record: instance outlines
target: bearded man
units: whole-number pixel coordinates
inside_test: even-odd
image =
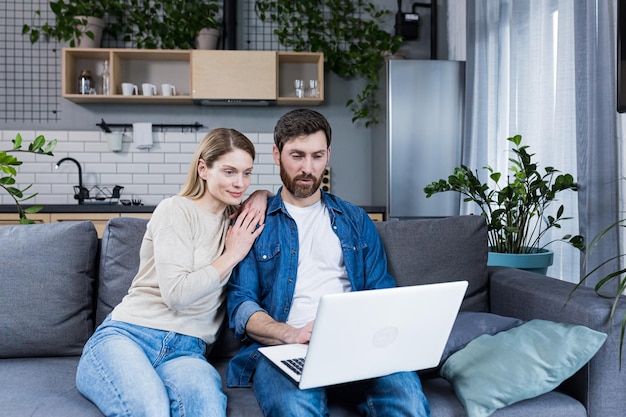
[[[395,281],[388,271],[385,251],[374,224],[364,210],[320,189],[322,175],[330,159],[331,129],[325,117],[311,109],[298,109],[289,112],[280,118],[274,130],[273,158],[279,167],[283,186],[268,202],[264,229],[243,261],[236,267],[228,284],[227,303],[230,326],[242,343],[242,348],[229,364],[226,383],[231,387],[245,387],[253,385],[257,400],[265,416],[328,416],[328,397],[340,396],[343,403],[349,401],[361,415],[429,417],[429,407],[416,372],[402,372],[382,377],[333,386],[302,390],[257,351],[260,346],[309,342],[319,301],[323,294],[394,287]]]

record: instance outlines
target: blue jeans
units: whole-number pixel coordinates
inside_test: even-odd
[[[260,357],[254,375],[254,390],[258,401],[266,417],[284,416],[289,417],[320,416],[328,416],[329,412],[327,404],[328,398],[338,402],[354,405],[361,416],[405,416],[426,417],[430,416],[430,409],[426,398],[423,393],[419,378],[415,372],[403,372],[368,380],[322,388],[317,388],[301,390],[295,384],[264,357]]]
[[[77,370],[76,382],[79,392],[91,401],[107,416],[144,416],[149,417],[190,416],[226,416],[226,397],[222,391],[221,377],[214,367],[208,363],[203,354],[207,346],[201,339],[172,332],[163,331],[112,320],[108,317],[85,345]]]

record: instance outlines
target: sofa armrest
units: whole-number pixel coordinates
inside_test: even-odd
[[[568,298],[575,284],[521,270],[499,267],[489,267],[490,305],[492,313],[528,320],[539,319],[582,325],[607,333],[608,337],[604,345],[592,359],[578,372],[560,387],[584,404],[590,417],[601,417],[622,415],[626,409],[626,364],[624,370],[620,370],[619,356],[620,346],[621,319],[626,312],[626,296],[616,311],[613,321],[609,323],[611,300],[598,297],[592,288],[584,287],[579,288],[568,302]]]

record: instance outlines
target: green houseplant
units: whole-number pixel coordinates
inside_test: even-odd
[[[620,262],[626,255],[626,253],[618,253],[608,257],[594,266],[590,266],[590,258],[602,241],[611,233],[617,231],[622,228],[626,228],[626,218],[622,218],[617,220],[596,234],[588,243],[584,249],[583,266],[583,271],[587,271],[575,287],[570,294],[570,298],[577,289],[584,285],[591,277],[595,277],[602,274],[593,288],[596,294],[600,297],[612,300],[612,307],[608,319],[610,323],[614,319],[618,306],[625,302],[624,293],[626,290],[626,268],[620,266]],[[621,318],[620,349],[619,366],[622,367],[624,339],[626,335],[626,312]],[[612,269],[610,265],[616,265]]]
[[[560,205],[554,214],[549,214],[548,208],[557,200],[558,193],[568,190],[577,191],[577,186],[571,174],[562,174],[552,167],[545,167],[545,172],[540,172],[538,165],[532,160],[534,155],[528,152],[528,146],[521,145],[522,139],[520,135],[506,139],[514,145],[511,149],[513,156],[509,158],[511,175],[507,176],[505,185],[500,184],[503,175],[487,165],[484,169],[488,171],[492,186],[479,180],[478,173],[463,165],[456,168],[448,178],[433,182],[424,188],[427,198],[437,193],[449,191],[457,192],[464,196],[464,201],[476,203],[487,223],[490,252],[499,253],[530,254],[542,251],[550,242],[542,244],[541,239],[550,228],[561,228],[561,222],[572,218],[564,216],[564,206]],[[580,249],[584,246],[583,236],[564,235],[560,240],[565,241]]]
[[[118,34],[123,29],[122,24],[125,6],[124,0],[58,0],[49,2],[49,7],[55,17],[55,21],[39,23],[42,18],[40,9],[35,12],[37,21],[30,25],[24,24],[22,28],[22,35],[28,35],[32,44],[39,41],[43,35],[61,42],[68,42],[71,47],[82,46],[80,39],[84,36],[94,41],[95,46],[99,46],[99,41],[93,25],[91,27],[92,17],[101,21],[96,24],[116,39]],[[107,14],[109,22],[106,26],[103,20]]]
[[[218,15],[219,11],[218,0],[190,0],[182,2],[178,0],[164,0],[149,3],[147,8],[144,0],[129,0],[128,10],[124,19],[126,30],[124,40],[134,42],[139,48],[154,49],[195,49],[195,38],[202,29],[218,29],[220,26],[218,22]]]
[[[12,141],[13,147],[8,150],[0,151],[0,187],[9,194],[14,201],[19,214],[20,224],[29,224],[34,222],[27,218],[27,214],[39,212],[43,206],[33,206],[28,208],[24,208],[19,204],[34,197],[38,194],[24,195],[32,185],[31,184],[21,189],[14,186],[17,173],[15,167],[21,165],[22,161],[10,153],[28,152],[28,153],[48,155],[53,156],[52,152],[57,143],[56,139],[47,142],[44,136],[40,135],[35,138],[33,142],[29,144],[28,149],[22,149],[22,144],[23,140],[19,132]]]
[[[274,32],[281,44],[296,51],[323,52],[328,69],[343,78],[360,77],[367,81],[364,89],[353,98],[349,99],[345,105],[353,112],[353,122],[362,119],[367,127],[378,122],[378,114],[380,107],[376,96],[379,86],[379,73],[385,61],[385,55],[397,53],[403,38],[392,35],[381,28],[385,18],[391,14],[390,10],[377,8],[374,3],[362,0],[346,1],[330,1],[314,0],[303,2],[288,0],[256,0],[255,9],[260,20],[277,26]]]

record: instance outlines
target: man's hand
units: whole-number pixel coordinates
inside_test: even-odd
[[[296,343],[305,344],[309,342],[311,337],[314,321],[312,321],[301,328],[297,328],[287,325],[290,328],[285,337],[286,343]]]
[[[257,311],[250,316],[246,326],[246,333],[255,340],[265,345],[274,345],[298,343],[304,344],[309,343],[313,327],[314,321],[310,322],[302,328],[296,328],[285,323],[275,321],[273,318],[263,311]]]

